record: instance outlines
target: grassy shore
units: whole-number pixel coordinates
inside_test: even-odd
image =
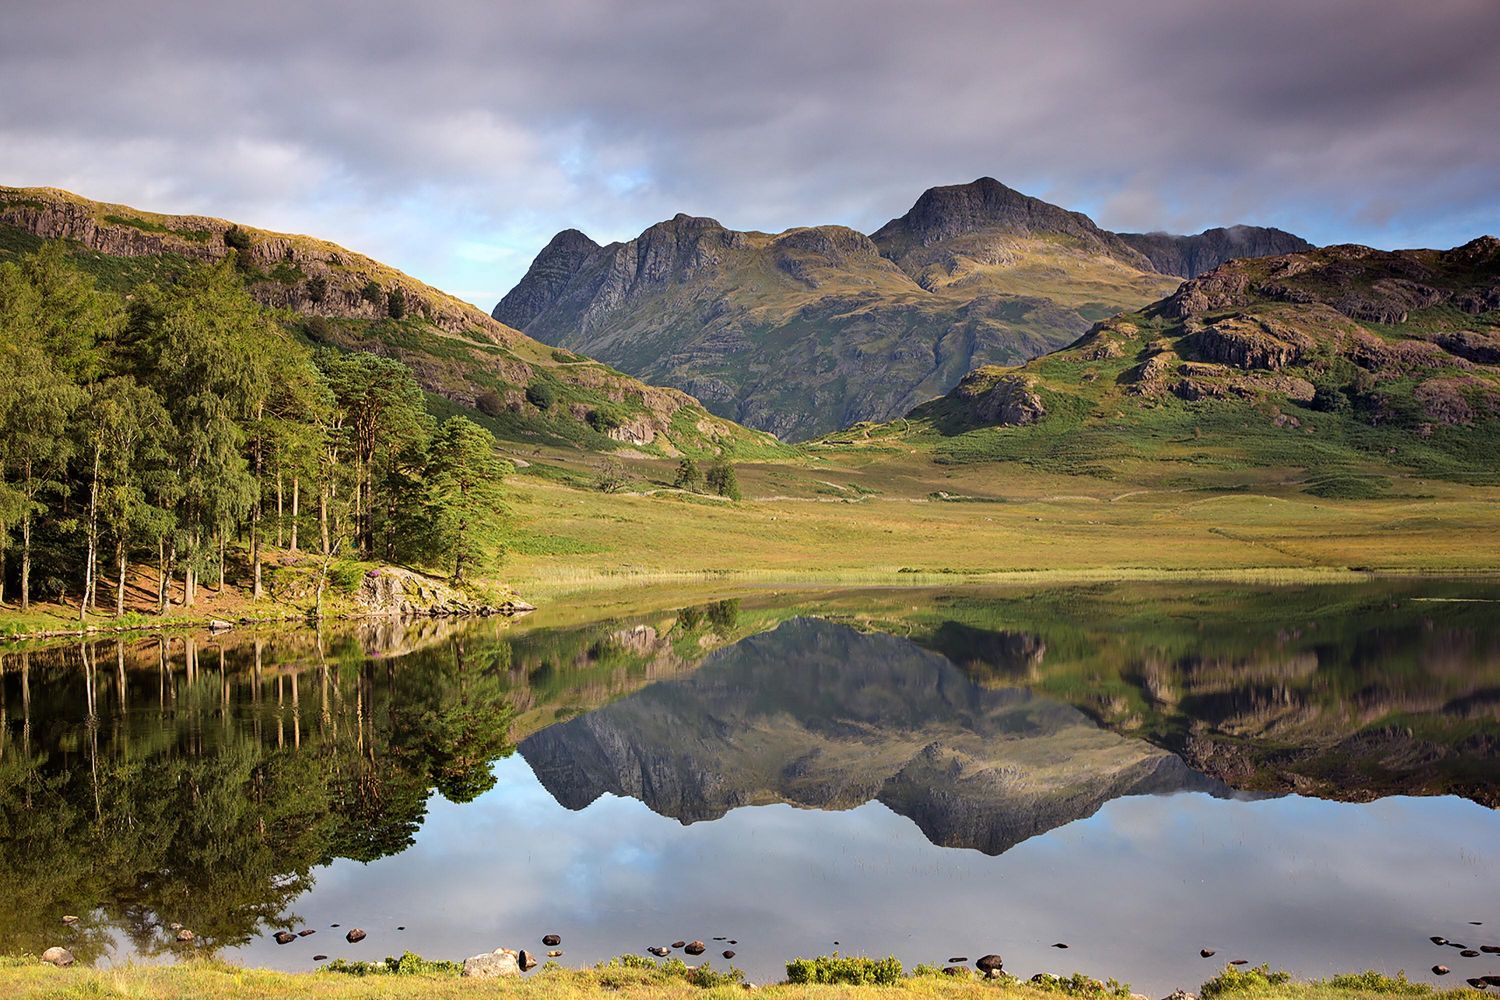
[[[80,1000],[84,998],[120,998],[124,1000],[301,1000],[436,1000],[494,998],[521,1000],[646,1000],[723,1000],[746,995],[744,984],[724,983],[703,987],[683,977],[651,969],[622,967],[613,963],[583,970],[545,969],[524,978],[473,981],[448,974],[374,975],[358,976],[336,973],[287,973],[204,962],[167,966],[127,966],[113,970],[59,969],[28,959],[0,959],[0,995],[16,1000]],[[907,976],[890,985],[798,984],[781,983],[754,988],[754,993],[776,1000],[1057,1000],[1107,1000],[1131,995],[1077,987],[1077,980],[1062,980],[1045,987],[1009,978],[986,980],[974,973],[957,977],[930,973]],[[1230,969],[1201,988],[1204,1000],[1385,1000],[1395,997],[1454,998],[1477,996],[1475,990],[1444,990],[1370,972],[1305,983]]]

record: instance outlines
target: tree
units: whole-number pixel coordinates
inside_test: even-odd
[[[427,477],[435,535],[441,551],[453,564],[452,580],[456,583],[463,583],[468,572],[484,555],[477,529],[500,511],[500,480],[504,470],[494,452],[494,438],[486,431],[463,416],[452,416],[442,424],[432,442]]]
[[[628,481],[625,467],[619,460],[612,458],[607,458],[600,464],[596,484],[597,489],[606,493],[617,493],[624,489]]]
[[[704,483],[703,473],[697,463],[690,457],[684,456],[679,462],[674,482],[674,487],[699,493]]]
[[[407,304],[405,292],[399,287],[391,290],[386,297],[386,303],[387,313],[390,318],[399,320],[405,317],[407,310]]]
[[[538,409],[544,411],[548,410],[555,404],[556,394],[552,387],[544,382],[533,382],[528,384],[525,393],[527,400]]]
[[[61,243],[50,243],[20,263],[0,266],[0,407],[0,468],[11,477],[0,511],[18,521],[21,533],[20,601],[22,608],[30,608],[33,540],[37,519],[48,514],[47,498],[63,489],[72,443],[67,433],[70,417],[85,398],[80,386],[92,380],[101,366],[97,344],[114,336],[124,316],[116,299],[96,290],[91,279],[72,266]]]
[[[709,468],[706,475],[706,483],[708,488],[718,495],[734,500],[741,500],[741,492],[739,487],[735,470],[732,464],[725,460],[719,458]]]

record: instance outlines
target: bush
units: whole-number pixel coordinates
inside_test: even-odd
[[[622,419],[619,413],[611,407],[600,406],[589,411],[587,419],[591,427],[599,433],[604,433],[617,428],[621,425]]]
[[[407,303],[404,291],[398,287],[390,291],[386,297],[386,305],[387,313],[390,318],[399,320],[405,317],[407,313]]]
[[[543,382],[533,382],[527,386],[525,393],[527,401],[540,410],[548,410],[555,404],[556,394],[551,386]]]
[[[380,285],[375,280],[369,279],[362,288],[360,294],[361,298],[373,305],[379,305],[383,300],[383,292]]]
[[[616,493],[622,491],[628,483],[625,468],[617,459],[607,459],[601,464],[596,482],[596,486],[599,491],[607,493]]]
[[[708,489],[718,495],[726,497],[732,500],[740,500],[742,495],[737,481],[737,477],[734,467],[726,461],[721,459],[711,465],[706,476],[706,482]]]
[[[478,395],[476,399],[476,408],[482,413],[491,417],[499,417],[504,411],[504,401],[495,390],[486,390]]]
[[[433,975],[456,976],[462,972],[462,964],[444,960],[429,960],[407,950],[400,958],[388,957],[382,962],[368,962],[337,959],[325,966],[325,971],[360,977],[382,975]]]
[[[318,343],[326,343],[330,338],[332,331],[332,325],[326,317],[320,316],[310,316],[303,321],[303,329],[306,336],[311,340]]]
[[[1417,996],[1427,995],[1434,992],[1432,987],[1423,983],[1415,983],[1408,980],[1403,970],[1394,978],[1373,970],[1361,973],[1340,974],[1323,981],[1323,985],[1337,989],[1382,994]]]
[[[1228,965],[1220,975],[1204,983],[1200,989],[1200,1000],[1209,1000],[1232,993],[1257,991],[1285,984],[1291,980],[1290,974],[1284,971],[1272,971],[1267,964],[1255,967],[1242,970]]]
[[[787,981],[793,984],[896,985],[903,978],[903,966],[894,956],[879,960],[866,957],[844,957],[836,953],[831,956],[821,956],[811,960],[799,958],[787,963]]]
[[[223,233],[223,242],[226,247],[242,253],[250,249],[252,244],[249,234],[237,225],[232,225]]]
[[[307,284],[307,291],[309,299],[315,303],[321,303],[325,300],[327,291],[327,281],[326,277],[319,275],[308,279]]]
[[[1045,973],[1036,974],[1029,980],[1030,985],[1040,990],[1064,994],[1068,996],[1082,998],[1130,997],[1130,989],[1128,984],[1123,984],[1112,978],[1103,982],[1076,972],[1069,976],[1061,977]]]

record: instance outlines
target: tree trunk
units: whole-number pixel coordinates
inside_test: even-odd
[[[261,435],[257,434],[254,452],[254,471],[256,479],[256,496],[251,515],[251,548],[253,579],[252,590],[253,599],[258,600],[262,597],[262,584],[260,538],[262,507],[262,491],[260,487],[263,474],[263,441]],[[263,404],[257,406],[257,422],[263,417]],[[280,513],[280,480],[278,474],[278,524]],[[221,553],[221,573],[220,590],[223,586]]]
[[[216,591],[218,593],[223,593],[224,587],[226,532],[221,530],[218,535],[218,577]]]
[[[184,569],[184,592],[183,607],[191,607],[195,606],[196,592],[196,575],[194,567],[189,563]]]
[[[283,503],[284,492],[282,472],[278,458],[278,465],[276,479],[277,523],[276,544],[279,549],[284,543],[284,535],[285,519]]]
[[[295,554],[298,549],[299,486],[299,477],[294,475],[292,481],[291,514],[290,534],[289,539],[291,552]]]
[[[23,612],[30,609],[31,528],[32,516],[31,503],[32,499],[30,486],[32,467],[29,459],[24,466],[24,480],[27,484],[27,488],[24,492],[26,503],[23,510],[22,525],[22,558],[20,576],[20,607]]]
[[[322,554],[325,558],[330,553],[329,510],[329,488],[325,482],[320,490],[319,499],[319,523],[321,538],[321,546]]]
[[[97,542],[99,471],[102,449],[96,445],[94,453],[90,490],[88,523],[86,537],[87,556],[83,592],[80,607],[80,620],[85,619],[88,611],[94,605],[95,589],[97,573]]]
[[[116,607],[115,612],[116,617],[122,617],[125,611],[126,578],[127,574],[127,548],[123,539],[118,539],[116,545],[116,560],[118,572],[117,581]]]

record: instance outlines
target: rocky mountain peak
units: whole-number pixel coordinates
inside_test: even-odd
[[[556,234],[536,257],[526,275],[497,305],[492,313],[492,317],[517,329],[521,329],[554,302],[571,279],[601,247],[586,235],[575,229],[566,229]]]
[[[1187,236],[1161,232],[1116,234],[1125,242],[1146,256],[1157,271],[1187,278],[1197,277],[1233,259],[1274,256],[1311,250],[1313,246],[1299,236],[1276,228],[1241,225],[1208,229],[1198,234]]]

